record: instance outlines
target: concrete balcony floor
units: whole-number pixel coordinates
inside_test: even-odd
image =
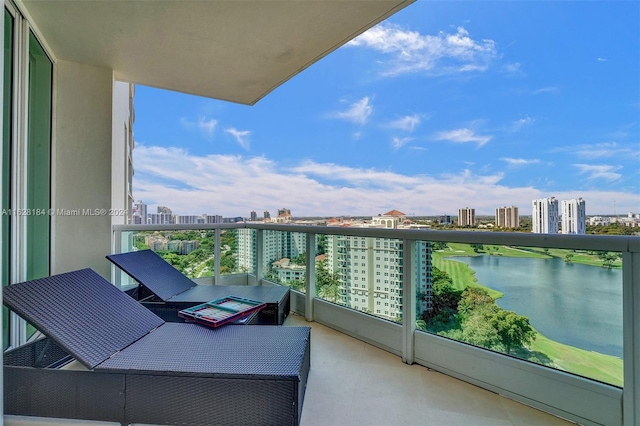
[[[530,425],[572,425],[573,423],[511,400],[494,393],[418,365],[407,365],[397,356],[314,322],[308,324],[302,316],[291,314],[284,325],[308,325],[312,326],[311,355],[311,369],[304,402],[301,426],[362,425],[460,425],[464,426],[489,425],[493,426]],[[4,416],[5,426],[31,426],[114,425],[114,423],[73,421],[62,419],[46,419],[12,416]]]

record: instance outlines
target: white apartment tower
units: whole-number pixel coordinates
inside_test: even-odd
[[[532,202],[533,207],[532,216],[532,233],[554,234],[558,234],[558,220],[559,216],[558,209],[558,200],[554,197],[549,198],[537,199]]]
[[[514,206],[506,207],[507,206],[496,208],[495,221],[496,226],[500,228],[519,228],[519,218],[518,207]]]
[[[475,209],[466,207],[459,209],[458,217],[458,226],[475,226]]]
[[[579,199],[565,200],[562,201],[562,234],[575,234],[582,235],[586,234],[586,215],[585,200],[578,198]]]
[[[338,274],[341,288],[341,303],[351,308],[376,315],[394,321],[401,318],[403,301],[403,277],[405,273],[412,273],[416,288],[416,293],[421,295],[417,309],[418,318],[425,311],[431,309],[432,278],[431,273],[431,243],[420,241],[415,244],[412,262],[412,271],[406,271],[404,267],[405,263],[403,241],[394,239],[337,235],[328,235],[327,240],[327,268]],[[360,226],[385,227],[390,223],[396,229],[402,221],[395,210],[384,215],[372,218],[372,224],[360,224]]]
[[[257,230],[242,228],[237,230],[237,263],[239,270],[255,274],[256,267],[260,267],[263,274],[267,272],[272,263],[283,258],[294,258],[301,254],[306,252],[306,234],[295,232],[283,232],[267,230],[262,230],[262,260],[261,265],[257,265],[258,261],[256,257],[257,251]]]

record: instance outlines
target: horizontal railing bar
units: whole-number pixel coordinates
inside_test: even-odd
[[[531,247],[623,252],[633,252],[640,253],[640,238],[635,236],[583,235],[540,234],[517,232],[468,231],[446,230],[430,230],[342,227],[288,224],[274,224],[250,222],[240,222],[238,223],[214,224],[125,225],[114,225],[112,230],[121,232],[132,231],[208,230],[223,229],[240,229],[244,228],[270,230],[284,232],[291,232],[383,238],[391,239],[464,243],[471,244],[486,244]]]

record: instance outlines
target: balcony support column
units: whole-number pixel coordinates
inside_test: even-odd
[[[414,248],[415,240],[403,239],[403,268],[402,291],[402,331],[403,335],[402,342],[402,360],[407,364],[414,364],[414,337],[416,326],[416,313],[417,303],[414,284],[416,275],[414,271]]]
[[[624,374],[623,401],[623,423],[630,426],[640,424],[640,243],[636,247],[632,247],[630,252],[623,253],[623,364]]]
[[[221,248],[221,229],[217,227],[214,231],[214,254],[213,252],[214,258],[214,285],[219,285],[221,282],[220,264]]]
[[[305,317],[308,322],[313,321],[313,302],[316,296],[316,264],[315,260],[317,247],[316,240],[316,234],[312,233],[308,233],[306,236],[306,258],[305,281]]]
[[[255,260],[256,266],[256,277],[257,285],[262,285],[262,281],[264,274],[263,266],[264,252],[264,230],[260,229],[256,229],[256,256]]]

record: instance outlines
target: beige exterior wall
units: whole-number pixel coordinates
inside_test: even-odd
[[[107,209],[107,214],[111,204],[112,102],[113,76],[112,70],[65,61],[57,60],[54,78],[54,102],[52,172],[52,209],[82,210],[87,209]],[[109,280],[111,267],[105,257],[111,250],[111,218],[108,214],[71,216],[53,215],[52,220],[52,274],[90,267]]]

